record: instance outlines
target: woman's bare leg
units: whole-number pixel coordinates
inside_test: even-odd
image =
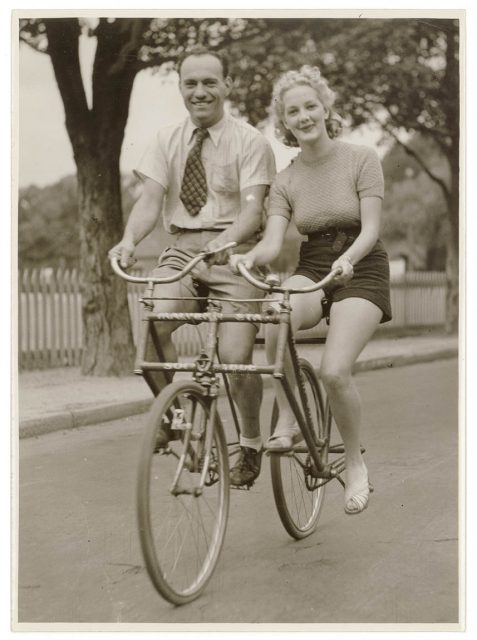
[[[328,395],[332,412],[344,443],[346,459],[346,486],[345,497],[346,501],[366,483],[367,471],[361,453],[360,433],[361,419],[361,404],[360,397],[352,377],[352,368],[360,353],[374,333],[382,317],[382,311],[370,301],[360,298],[348,298],[332,305],[330,317],[330,325],[322,361],[320,374]]]

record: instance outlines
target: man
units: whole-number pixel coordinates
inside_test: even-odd
[[[163,252],[154,274],[161,277],[169,275],[201,250],[214,250],[233,240],[237,243],[236,252],[245,253],[256,243],[256,235],[261,225],[263,202],[275,172],[274,156],[268,141],[253,127],[224,113],[224,103],[232,87],[225,55],[198,46],[186,53],[179,63],[180,90],[189,115],[185,122],[161,129],[141,161],[137,171],[144,183],[143,193],[132,210],[122,240],[111,251],[126,267],[137,244],[152,231],[162,210],[165,228],[176,236],[174,245]],[[252,485],[260,471],[262,450],[259,422],[262,386],[260,377],[252,374],[230,375],[232,391],[241,417],[240,456],[231,471],[231,483],[237,485]],[[198,296],[205,284],[210,295],[232,298],[260,298],[263,294],[230,271],[227,265],[228,255],[219,252],[206,263],[200,263],[191,275],[176,283],[158,286],[154,294],[158,297]],[[257,327],[247,323],[225,323],[220,326],[220,356],[223,363],[251,363]],[[170,335],[181,323],[163,322],[156,325],[166,361],[178,359]],[[157,300],[155,306],[155,312],[193,312],[199,309],[198,301],[190,300]],[[257,303],[224,302],[224,312],[259,312]],[[168,433],[162,433],[160,444],[167,444]]]

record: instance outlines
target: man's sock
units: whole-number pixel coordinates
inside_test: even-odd
[[[246,447],[254,449],[259,452],[262,448],[262,440],[261,436],[259,436],[255,438],[247,438],[242,435],[240,435],[240,445]]]

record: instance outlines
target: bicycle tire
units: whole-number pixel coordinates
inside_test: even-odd
[[[206,429],[210,427],[210,404],[200,385],[192,381],[175,381],[164,388],[155,400],[151,408],[140,454],[137,490],[137,511],[141,546],[148,574],[156,590],[168,601],[176,605],[186,604],[200,595],[210,579],[217,564],[224,539],[229,509],[229,476],[227,450],[223,427],[217,411],[212,443],[211,459],[208,469],[206,485],[202,495],[194,495],[204,464],[203,452]],[[192,428],[174,432],[176,436],[165,449],[156,450],[157,429],[165,421],[170,421],[170,415],[178,415],[183,425],[190,424]],[[178,477],[177,487],[190,493],[175,494],[171,491],[175,477]],[[183,418],[176,411],[184,411]]]
[[[295,450],[288,453],[271,453],[270,467],[274,499],[281,522],[290,536],[296,539],[301,539],[310,535],[316,530],[323,505],[325,490],[325,483],[311,478],[306,479],[305,470],[310,457],[307,451],[301,453]],[[305,389],[308,385],[307,396],[312,417],[315,436],[321,439],[329,438],[331,423],[331,414],[327,411],[323,387],[319,382],[312,366],[308,361],[299,358],[299,367],[304,379]],[[278,407],[275,401],[272,413],[271,433],[273,433],[278,417]],[[321,452],[323,461],[327,463],[327,449]],[[315,486],[314,490],[309,486]]]

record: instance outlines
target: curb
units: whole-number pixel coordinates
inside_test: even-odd
[[[19,423],[19,439],[36,437],[57,431],[73,429],[81,427],[128,417],[147,412],[151,405],[154,398],[148,398],[139,400],[120,403],[113,403],[80,409],[66,410],[48,414],[44,416],[24,420]],[[458,348],[446,348],[421,354],[400,355],[369,359],[357,362],[353,370],[354,373],[358,373],[380,369],[391,368],[446,359],[455,358],[458,354]],[[271,376],[263,379],[265,389],[272,385]]]
[[[363,372],[378,369],[391,368],[410,365],[420,363],[432,362],[433,361],[454,358],[458,356],[458,348],[444,348],[438,350],[420,354],[399,355],[372,359],[360,361],[356,363],[353,369],[353,373]]]
[[[152,398],[141,400],[100,405],[88,408],[51,413],[41,417],[28,419],[20,422],[19,427],[19,435],[20,439],[31,437],[35,437],[56,431],[73,429],[98,423],[101,423],[123,418],[146,412],[152,403]]]

